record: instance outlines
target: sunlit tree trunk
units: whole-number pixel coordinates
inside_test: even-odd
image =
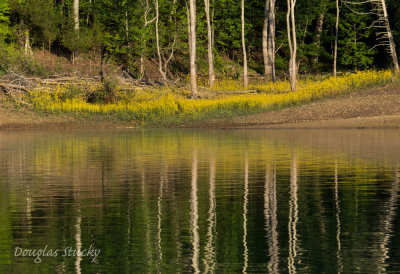
[[[245,4],[244,0],[242,0],[241,3],[241,27],[242,31],[241,32],[242,40],[243,60],[243,84],[246,89],[248,86],[248,75],[247,56],[245,38],[245,9],[244,4]]]
[[[159,1],[157,0],[155,0],[155,13],[156,11],[155,22],[156,41],[157,55],[158,55],[159,71],[164,81],[167,81],[167,79],[165,71],[164,72],[162,63],[163,64],[160,50],[159,35]]]
[[[295,22],[294,9],[296,2],[296,0],[287,0],[287,4],[288,8],[286,19],[287,19],[287,29],[288,41],[290,53],[289,71],[289,75],[291,90],[292,92],[296,91],[297,73],[296,61],[297,49],[297,44],[296,33]]]
[[[214,84],[215,79],[214,66],[213,46],[212,35],[212,29],[210,15],[210,0],[204,0],[205,5],[205,9],[207,25],[208,43],[208,57],[209,77],[209,85],[211,88]]]
[[[25,33],[25,40],[24,51],[25,55],[33,55],[33,54],[30,43],[30,37],[29,30],[26,30]]]
[[[339,6],[339,0],[336,0],[336,14],[335,33],[335,38],[334,53],[334,57],[333,72],[335,78],[337,74],[337,56],[338,46],[339,28],[340,9]]]
[[[396,51],[395,46],[395,44],[389,22],[386,5],[385,0],[379,0],[381,1],[382,9],[384,20],[385,25],[388,39],[389,43],[389,46],[392,59],[394,66],[395,72],[398,73],[400,72],[398,60]]]
[[[274,83],[275,79],[275,0],[266,0],[264,14],[264,20],[262,38],[262,45],[264,61],[265,75],[266,77],[271,79]]]
[[[189,0],[189,12],[190,24],[189,39],[190,61],[190,78],[192,94],[193,98],[194,98],[198,97],[197,86],[197,78],[196,57],[196,0]]]
[[[74,29],[77,33],[79,30],[79,0],[74,0],[73,3],[73,8],[74,24]]]
[[[149,3],[149,0],[142,0],[142,4],[144,12],[144,22],[142,32],[142,40],[140,56],[140,75],[141,79],[143,77],[145,72],[144,57],[145,52],[147,47],[146,43],[147,39],[146,34],[146,30],[149,24],[153,23],[156,19],[156,17],[150,20],[148,20],[148,16],[151,10]]]

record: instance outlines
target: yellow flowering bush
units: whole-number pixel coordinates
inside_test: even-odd
[[[76,96],[71,98],[65,95],[68,87],[58,86],[51,91],[45,90],[37,90],[30,92],[29,99],[35,109],[57,113],[96,114],[111,115],[127,120],[139,121],[143,123],[178,123],[188,121],[194,121],[208,118],[227,117],[234,115],[241,115],[308,102],[313,100],[335,96],[360,88],[391,82],[395,76],[389,71],[364,71],[337,77],[331,77],[318,81],[302,80],[298,82],[297,92],[290,92],[290,84],[286,81],[274,83],[262,83],[249,85],[249,89],[257,89],[259,93],[227,95],[210,99],[202,99],[194,100],[186,98],[176,92],[163,90],[155,91],[123,92],[123,87],[117,88],[118,93],[116,102],[108,104],[88,103],[84,96]],[[242,89],[240,81],[221,80],[216,82],[214,90],[219,91],[238,90]],[[94,92],[99,87],[95,85],[87,89]]]

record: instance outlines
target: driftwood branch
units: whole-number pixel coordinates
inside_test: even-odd
[[[12,90],[20,90],[26,93],[28,93],[28,90],[22,86],[10,84],[0,84],[0,89],[5,95],[13,100],[18,103],[25,105],[29,106],[32,105],[18,98],[13,94]]]

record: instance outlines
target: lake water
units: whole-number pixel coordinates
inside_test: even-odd
[[[77,130],[73,131],[0,131],[0,273],[205,273],[357,273],[400,272],[400,212],[399,208],[400,130],[132,130]]]

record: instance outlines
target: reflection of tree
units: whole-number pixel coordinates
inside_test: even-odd
[[[267,165],[266,172],[264,192],[264,213],[265,217],[267,234],[270,260],[268,263],[268,273],[278,273],[279,259],[278,233],[277,227],[278,223],[277,216],[277,208],[276,185],[276,167],[271,168],[271,167]]]
[[[290,190],[289,213],[289,223],[288,227],[289,233],[289,252],[288,265],[289,273],[296,273],[295,258],[296,260],[298,247],[297,244],[297,233],[298,211],[298,180],[296,156],[293,155],[291,167]]]
[[[157,263],[158,273],[161,273],[161,266],[163,258],[163,255],[161,246],[162,236],[161,238],[162,229],[161,224],[162,226],[162,203],[164,188],[164,184],[167,179],[167,173],[165,169],[164,171],[162,171],[160,176],[158,193],[157,202],[157,245],[158,261]]]
[[[82,217],[81,214],[80,203],[79,198],[77,194],[77,189],[75,186],[74,191],[74,195],[76,205],[77,203],[76,219],[75,230],[76,228],[75,237],[75,238],[77,254],[75,258],[75,273],[80,274],[81,272],[81,261],[82,259],[80,254],[81,254],[82,243],[81,222]]]
[[[394,172],[394,180],[392,180],[392,185],[389,199],[387,203],[384,208],[385,213],[383,218],[381,222],[383,230],[382,236],[381,243],[379,247],[380,253],[379,251],[380,256],[378,259],[378,264],[379,272],[382,273],[386,272],[386,266],[385,262],[389,257],[388,252],[389,254],[389,249],[388,245],[390,241],[390,239],[394,233],[393,228],[393,221],[395,217],[397,210],[397,204],[399,189],[400,188],[399,183],[399,173],[397,167]]]
[[[215,271],[216,263],[216,258],[215,241],[214,236],[216,232],[216,208],[215,185],[215,157],[211,155],[210,164],[209,187],[209,204],[210,204],[208,213],[208,217],[207,222],[208,222],[207,237],[207,243],[205,249],[205,256],[204,261],[205,269],[205,273],[209,273],[209,272],[213,273]]]
[[[248,156],[246,153],[245,158],[245,173],[244,192],[243,213],[243,239],[244,255],[243,253],[244,260],[243,269],[243,273],[247,273],[248,261],[248,254],[247,235],[247,218],[248,208],[247,210],[248,203],[249,185],[248,181],[249,171],[248,172],[249,165],[248,160]]]
[[[145,192],[146,174],[143,166],[141,169],[141,189],[142,203],[143,217],[144,215],[143,221],[145,225],[146,234],[145,238],[145,246],[146,258],[148,261],[148,265],[152,265],[153,261],[153,257],[152,255],[150,242],[152,241],[150,234],[150,233],[149,212],[147,204],[147,196]]]
[[[199,252],[200,247],[198,227],[198,192],[197,194],[198,188],[197,176],[198,162],[198,151],[194,149],[192,156],[192,169],[191,192],[191,197],[190,202],[191,206],[190,223],[190,228],[192,237],[191,238],[193,250],[192,259],[192,266],[195,274],[200,272],[199,267]]]
[[[27,229],[29,234],[32,234],[32,197],[31,188],[29,184],[27,184],[26,187],[26,209],[27,225]]]
[[[335,198],[336,218],[337,232],[336,236],[337,244],[337,257],[338,269],[338,273],[342,273],[343,271],[343,260],[341,248],[341,232],[340,211],[339,195],[338,180],[338,167],[337,160],[336,158],[335,165]]]

